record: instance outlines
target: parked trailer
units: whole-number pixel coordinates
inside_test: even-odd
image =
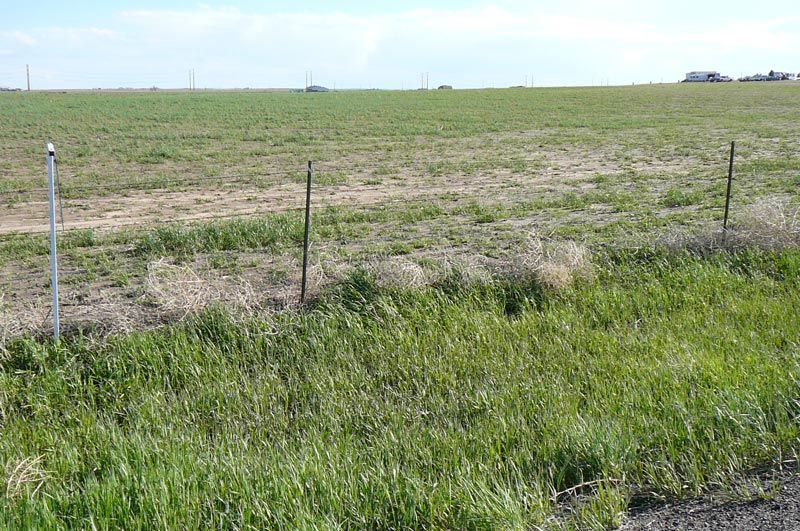
[[[721,77],[719,73],[715,71],[694,71],[686,74],[686,78],[683,82],[707,82],[718,79]]]

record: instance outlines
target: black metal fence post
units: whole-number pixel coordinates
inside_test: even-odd
[[[304,240],[302,274],[300,304],[305,302],[307,283],[308,250],[309,248],[309,238],[311,215],[311,193],[313,166],[312,161],[308,161],[307,178],[306,202],[305,219]]]
[[[735,145],[735,141],[731,141],[731,145],[728,176],[724,216],[723,227],[723,231],[727,231],[728,222],[729,216],[729,212],[731,192],[734,169]]]

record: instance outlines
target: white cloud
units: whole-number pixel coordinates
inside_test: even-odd
[[[445,48],[448,42],[479,41],[510,39],[571,41],[656,46],[672,46],[713,45],[732,49],[743,48],[780,49],[800,43],[800,34],[790,25],[800,23],[800,17],[788,17],[761,21],[745,20],[710,25],[703,21],[685,24],[679,29],[659,27],[653,24],[630,22],[592,17],[514,12],[494,6],[448,10],[436,9],[421,9],[385,15],[355,15],[340,13],[317,14],[289,13],[267,15],[246,13],[233,7],[213,8],[205,6],[193,11],[127,11],[120,13],[124,18],[141,26],[148,33],[167,41],[187,37],[200,38],[223,34],[233,41],[256,42],[274,42],[287,37],[286,46],[301,40],[326,42],[326,46],[336,46],[339,41],[365,47],[374,52],[383,36],[432,41]]]
[[[8,43],[69,48],[71,61],[79,51],[99,69],[107,65],[133,72],[147,68],[178,76],[175,83],[183,83],[183,70],[194,67],[209,86],[254,85],[298,85],[304,70],[314,69],[316,79],[337,79],[350,86],[395,86],[419,77],[419,70],[435,70],[455,83],[477,86],[486,75],[497,83],[518,82],[516,72],[537,72],[537,78],[553,83],[588,83],[591,78],[625,76],[625,82],[658,78],[658,68],[671,68],[659,75],[669,78],[700,65],[720,69],[738,67],[748,70],[758,61],[786,60],[793,50],[800,49],[800,17],[775,17],[746,20],[709,20],[698,17],[673,25],[648,18],[621,15],[634,10],[629,0],[615,0],[608,14],[602,16],[589,0],[574,0],[569,7],[584,5],[580,10],[523,6],[513,9],[491,5],[456,9],[411,9],[391,13],[364,15],[339,12],[319,13],[250,13],[235,7],[202,6],[191,10],[133,10],[120,12],[111,28],[54,28],[36,31],[37,40],[22,30],[1,34]]]
[[[16,31],[3,32],[2,34],[5,38],[16,42],[24,45],[31,46],[36,44],[37,40],[29,34],[18,30]]]

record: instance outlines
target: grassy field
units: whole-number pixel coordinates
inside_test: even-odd
[[[630,507],[737,486],[754,471],[796,463],[800,440],[800,229],[796,211],[800,178],[800,83],[660,86],[606,88],[306,94],[228,93],[68,93],[0,94],[0,475],[0,528],[469,528],[473,529],[608,528],[619,524]],[[66,232],[60,235],[65,338],[57,346],[47,340],[48,296],[44,142],[50,138],[58,146]],[[316,162],[310,306],[297,306],[305,161]],[[738,144],[731,233],[719,234],[730,140]]]
[[[108,314],[123,314],[125,324],[149,319],[153,298],[147,289],[155,261],[176,259],[204,279],[239,279],[280,305],[296,298],[298,246],[307,159],[315,160],[314,264],[322,281],[343,267],[384,256],[439,259],[443,256],[499,257],[521,245],[533,231],[541,237],[576,240],[592,245],[641,246],[664,234],[717,228],[721,219],[730,140],[738,142],[732,223],[746,222],[752,211],[776,210],[764,202],[794,202],[800,182],[800,83],[709,86],[665,85],[601,88],[306,94],[240,93],[11,93],[0,97],[0,252],[2,307],[40,325],[47,288],[46,238],[47,222],[43,146],[48,138],[55,142],[59,155],[64,217],[62,271],[70,288],[64,292],[74,323],[94,322]],[[100,306],[114,311],[91,312]]]

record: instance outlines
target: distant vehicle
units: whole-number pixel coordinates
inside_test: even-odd
[[[720,77],[716,77],[709,80],[711,82],[732,82],[733,80],[731,77],[727,76],[718,76]]]
[[[306,88],[304,92],[315,93],[325,93],[330,92],[330,90],[323,86],[313,85]]]
[[[454,88],[450,85],[442,85],[438,87],[438,90],[451,90]]]

